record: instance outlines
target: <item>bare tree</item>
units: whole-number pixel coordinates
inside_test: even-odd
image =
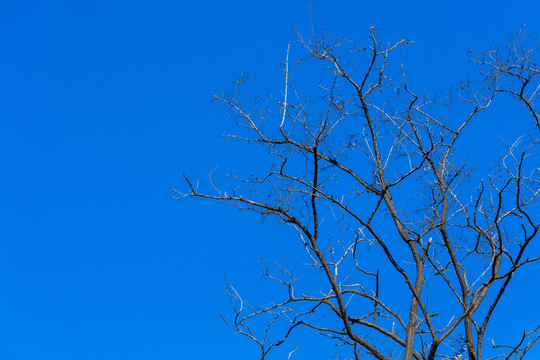
[[[411,43],[404,39],[392,44],[381,43],[372,27],[367,45],[323,36],[305,41],[299,35],[298,46],[306,56],[290,62],[288,48],[283,68],[284,86],[280,102],[246,105],[240,95],[247,76],[235,79],[233,93],[216,94],[214,100],[225,104],[239,126],[239,133],[230,137],[264,146],[274,160],[264,175],[232,176],[224,187],[210,176],[211,187],[204,191],[185,175],[186,190],[173,190],[173,198],[197,197],[222,201],[292,226],[305,249],[301,276],[324,276],[324,280],[303,287],[295,269],[279,261],[265,264],[263,274],[284,288],[269,305],[255,306],[247,303],[232,285],[228,285],[235,315],[227,323],[260,346],[260,359],[266,359],[273,349],[289,342],[302,327],[335,340],[354,359],[373,357],[377,359],[522,359],[540,336],[540,326],[525,330],[515,341],[487,338],[488,324],[514,276],[540,257],[528,251],[540,228],[539,206],[540,179],[538,138],[540,123],[537,107],[540,91],[540,70],[535,61],[537,41],[521,31],[509,37],[507,45],[470,55],[479,77],[442,97],[420,95],[407,84],[404,67],[393,56]],[[461,140],[472,124],[485,116],[497,116],[487,111],[493,103],[508,96],[524,106],[513,115],[532,119],[519,139],[504,139],[507,151],[494,159],[491,172],[480,175],[468,158],[468,143]],[[305,96],[306,86],[297,86],[297,79],[315,85]],[[302,73],[303,66],[309,69],[309,74]],[[295,347],[288,356],[294,358]]]

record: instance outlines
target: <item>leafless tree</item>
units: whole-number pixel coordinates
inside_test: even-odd
[[[236,78],[232,93],[217,93],[214,100],[226,105],[239,126],[239,133],[230,137],[264,146],[273,159],[266,173],[232,177],[222,186],[210,175],[210,187],[205,190],[186,176],[185,190],[173,189],[174,199],[192,197],[219,200],[292,226],[305,250],[301,275],[317,277],[324,273],[324,280],[305,284],[292,267],[279,261],[264,264],[263,274],[284,288],[268,305],[256,306],[247,303],[231,284],[228,288],[235,315],[226,322],[259,345],[261,360],[282,344],[292,345],[288,358],[294,358],[296,349],[291,341],[297,331],[306,329],[335,340],[350,358],[403,359],[522,359],[540,336],[540,327],[525,329],[520,337],[488,338],[488,325],[512,279],[540,257],[530,253],[530,245],[540,229],[539,207],[540,175],[537,139],[540,132],[540,115],[537,110],[540,93],[540,70],[535,61],[537,41],[520,30],[504,46],[470,54],[478,78],[441,97],[419,94],[407,84],[404,67],[393,58],[411,42],[403,40],[390,44],[382,43],[372,27],[367,45],[323,35],[306,41],[299,36],[297,47],[306,55],[291,62],[288,47],[283,69],[284,83],[280,101],[248,104],[240,98],[247,75]],[[531,119],[519,139],[495,139],[505,144],[506,152],[496,155],[490,171],[484,175],[470,163],[468,142],[461,140],[473,123],[498,116],[487,111],[494,102],[509,98],[522,105],[512,116]],[[296,82],[314,83],[314,91]]]

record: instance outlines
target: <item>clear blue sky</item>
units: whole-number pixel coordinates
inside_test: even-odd
[[[267,1],[47,1],[3,0],[0,7],[0,360],[52,359],[248,359],[253,346],[224,326],[217,314],[229,312],[223,284],[224,274],[245,289],[259,281],[259,255],[277,255],[279,251],[271,240],[281,231],[275,226],[261,227],[253,216],[240,217],[235,210],[206,202],[177,203],[169,199],[170,185],[181,185],[183,171],[199,177],[214,167],[233,169],[249,164],[252,159],[239,153],[239,148],[220,136],[233,128],[220,106],[206,104],[216,89],[222,89],[236,72],[249,71],[257,81],[255,91],[264,96],[282,81],[278,71],[288,43],[295,41],[294,25],[309,33],[309,1]],[[314,23],[329,32],[364,39],[371,24],[388,38],[406,37],[419,43],[410,53],[411,69],[419,86],[443,89],[467,76],[467,49],[488,47],[524,23],[533,32],[540,31],[539,1],[311,1]],[[528,295],[521,305],[533,307],[536,300]]]

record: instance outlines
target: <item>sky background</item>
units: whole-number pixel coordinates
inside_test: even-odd
[[[169,199],[170,186],[182,186],[182,172],[198,178],[214,168],[233,169],[250,166],[254,158],[221,135],[233,130],[233,121],[225,116],[223,107],[208,103],[215,90],[223,89],[236,73],[248,71],[255,79],[254,91],[259,95],[278,94],[283,79],[278,70],[289,43],[295,42],[295,24],[303,34],[310,34],[309,1],[261,1],[47,1],[3,0],[0,9],[0,359],[244,359],[253,358],[255,347],[223,325],[219,315],[230,312],[224,292],[225,276],[244,289],[258,286],[260,266],[258,256],[279,256],[280,227],[259,225],[256,217],[206,201],[177,202]],[[504,40],[504,33],[515,31],[524,23],[533,34],[540,30],[540,1],[332,1],[311,0],[313,22],[327,32],[364,40],[373,25],[389,40],[404,37],[419,42],[408,54],[410,73],[419,88],[445,89],[470,75],[466,50],[480,49]],[[536,304],[539,292],[529,288],[530,293],[524,293],[520,308],[527,309]],[[502,313],[499,327],[524,314],[514,310]],[[517,279],[523,284],[532,278]]]

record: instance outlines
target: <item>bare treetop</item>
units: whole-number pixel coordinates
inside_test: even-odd
[[[260,346],[259,359],[271,358],[273,348],[286,347],[289,359],[295,357],[294,333],[310,329],[314,337],[321,335],[335,340],[340,355],[348,358],[405,359],[522,359],[540,336],[540,327],[524,329],[520,337],[491,338],[489,325],[512,279],[540,256],[528,251],[540,228],[539,196],[540,188],[539,150],[540,118],[537,111],[540,94],[540,74],[536,39],[528,37],[522,30],[510,37],[504,46],[470,54],[479,77],[441,97],[424,95],[408,85],[405,67],[399,62],[401,50],[411,43],[407,39],[388,44],[380,40],[372,27],[366,44],[323,36],[306,41],[299,36],[297,47],[287,48],[283,69],[283,91],[279,101],[246,103],[241,92],[248,76],[238,76],[230,93],[217,93],[214,100],[225,104],[239,127],[239,133],[229,136],[264,146],[273,160],[265,173],[230,177],[227,185],[210,175],[210,187],[201,188],[186,175],[187,187],[172,191],[175,199],[191,197],[219,200],[292,226],[305,250],[301,275],[326,279],[305,287],[292,266],[279,261],[266,263],[263,273],[283,288],[267,304],[251,305],[230,283],[228,287],[233,303],[234,316],[226,322]],[[530,127],[522,129],[522,137],[493,139],[506,145],[505,154],[494,154],[491,173],[479,174],[466,155],[468,144],[459,140],[494,102],[509,96],[525,109],[514,116],[528,118]],[[304,53],[297,61],[290,58],[296,49]]]

